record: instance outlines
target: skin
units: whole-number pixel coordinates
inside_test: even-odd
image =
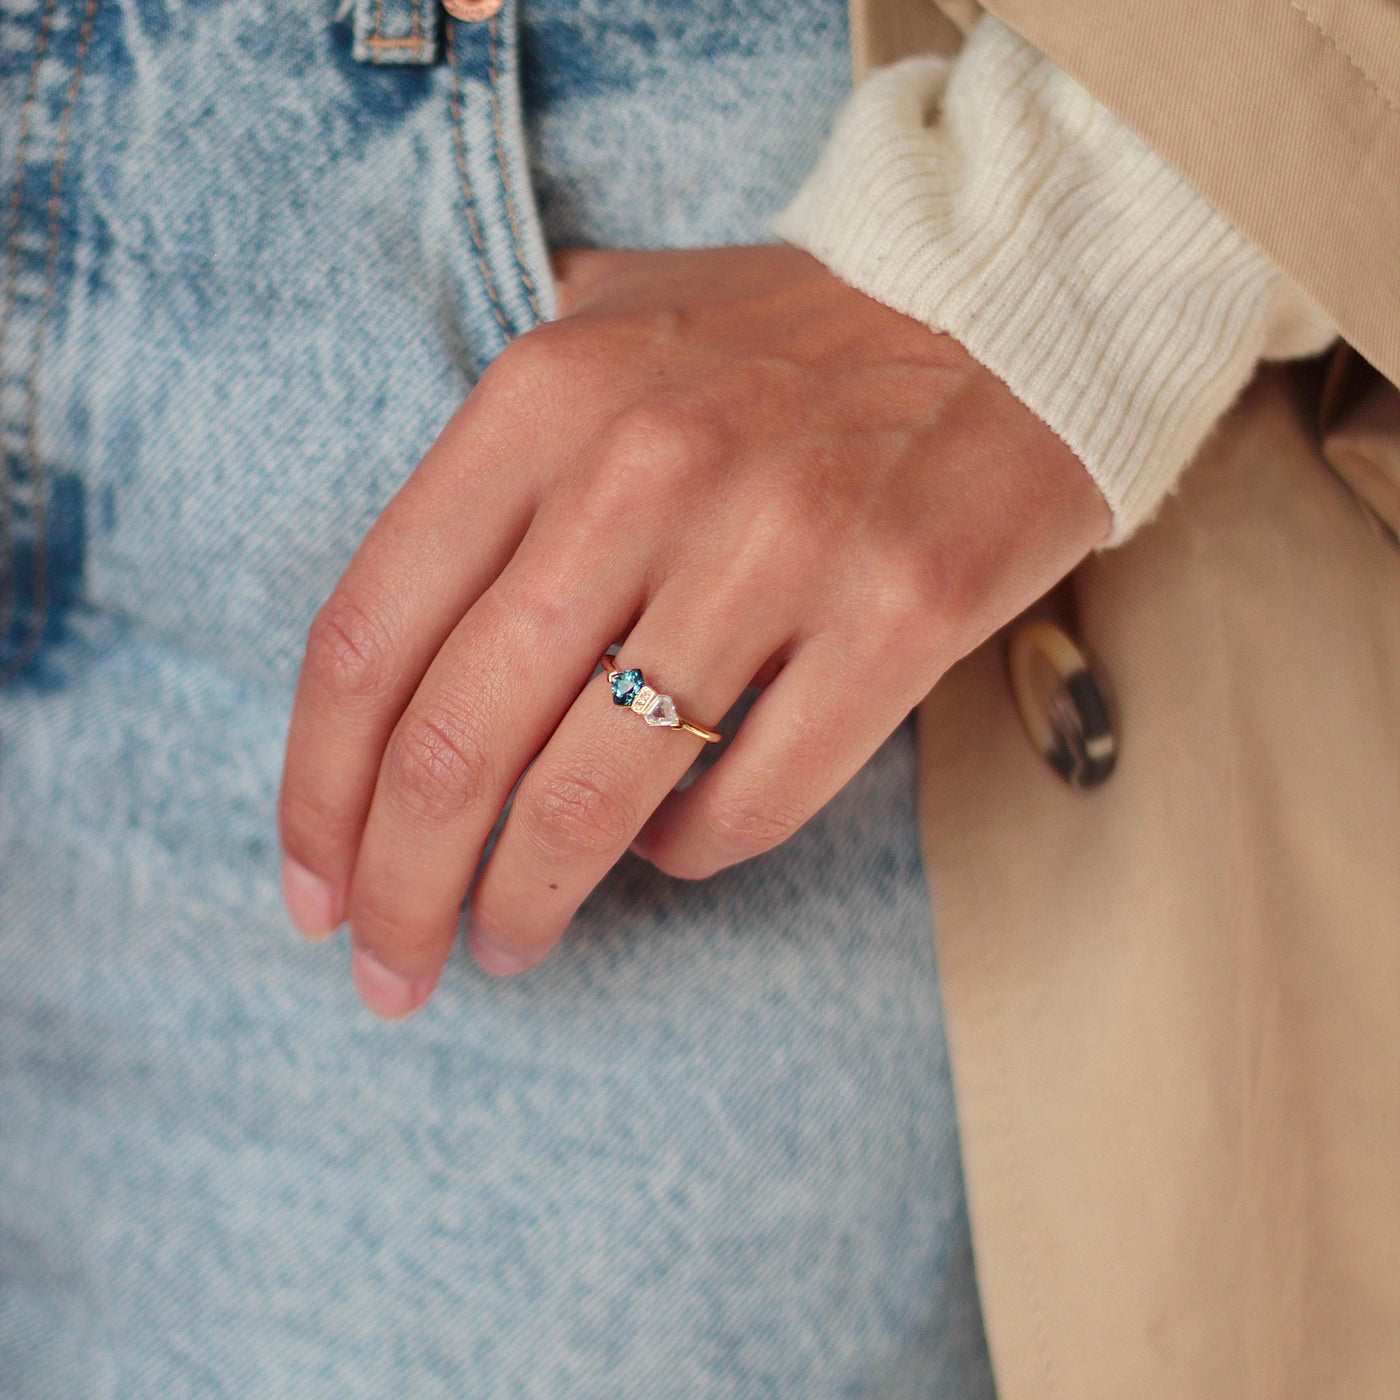
[[[582,900],[630,846],[669,875],[697,880],[779,845],[839,791],[950,666],[1063,577],[1111,528],[1108,507],[1074,453],[958,344],[847,286],[804,252],[780,246],[658,253],[572,252],[557,259],[561,318],[518,339],[494,363],[372,529],[311,627],[291,722],[280,803],[285,897],[295,924],[314,938],[350,921],[354,982],[368,1007],[385,1018],[410,1014],[432,995],[470,892],[468,944],[484,969],[505,976],[539,963],[560,939]],[[689,718],[714,729],[749,684],[764,688],[721,758],[683,792],[672,791],[704,743],[684,731],[649,727],[613,701],[597,658],[612,644]],[[518,780],[520,786],[490,859],[477,871],[484,843]]]

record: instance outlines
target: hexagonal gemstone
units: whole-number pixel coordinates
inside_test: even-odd
[[[615,674],[610,681],[614,703],[621,706],[630,705],[637,694],[644,684],[642,673],[639,669],[633,668]]]
[[[679,727],[678,714],[672,698],[664,694],[654,694],[641,713],[647,724],[655,726]]]

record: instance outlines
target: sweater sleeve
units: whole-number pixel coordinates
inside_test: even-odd
[[[1337,334],[1325,313],[1271,261],[1080,85],[996,19],[984,16],[955,60],[915,57],[876,73],[853,93],[817,166],[774,226],[779,237],[812,253],[852,286],[958,340],[1058,434],[1083,462],[1114,513],[1113,545],[1150,518],[1212,427],[1247,383],[1260,359],[1298,358],[1320,352]]]

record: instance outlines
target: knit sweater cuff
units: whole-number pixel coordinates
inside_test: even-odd
[[[876,73],[854,92],[818,165],[774,227],[778,236],[812,253],[844,280],[886,304],[953,336],[1063,439],[1083,462],[1112,509],[1116,544],[1152,515],[1208,432],[1246,384],[1259,360],[1317,354],[1336,334],[1324,311],[1076,81],[996,20],[984,16],[955,61],[920,56]]]

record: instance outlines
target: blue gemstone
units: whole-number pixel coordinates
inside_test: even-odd
[[[614,703],[621,706],[629,705],[644,683],[642,672],[634,668],[616,674],[611,681],[611,686]]]

